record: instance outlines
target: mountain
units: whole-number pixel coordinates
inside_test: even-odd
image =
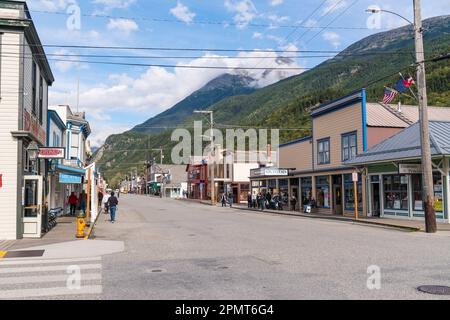
[[[271,127],[281,128],[280,134],[281,142],[307,135],[310,131],[309,116],[310,108],[320,103],[334,99],[366,86],[368,101],[379,101],[383,92],[383,86],[394,83],[398,78],[398,71],[415,76],[414,59],[414,36],[410,26],[400,28],[372,35],[354,43],[335,57],[302,74],[288,78],[250,93],[228,96],[206,107],[214,111],[215,123],[238,126]],[[165,161],[170,161],[170,151],[175,143],[170,141],[171,129],[150,135],[135,131],[109,137],[101,149],[102,157],[98,157],[100,167],[113,184],[132,168],[141,170],[146,150],[163,146],[166,156]],[[426,67],[429,104],[450,108],[450,59],[437,62],[427,62]],[[424,40],[426,59],[450,53],[450,16],[442,16],[424,20]],[[184,112],[182,117],[177,117],[177,125],[192,126],[193,119],[202,119]],[[415,104],[408,98],[402,97],[402,103]]]
[[[244,94],[252,93],[256,90],[253,84],[254,79],[250,77],[241,75],[224,74],[212,80],[203,87],[190,95],[169,109],[162,113],[133,128],[131,131],[143,133],[155,133],[164,131],[165,127],[172,127],[177,125],[184,121],[187,117],[191,117],[194,110],[203,110],[217,102],[227,97]]]

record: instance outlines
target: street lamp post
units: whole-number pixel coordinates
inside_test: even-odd
[[[423,174],[424,207],[425,213],[425,224],[427,233],[434,233],[437,231],[436,218],[434,207],[432,164],[430,145],[429,126],[427,104],[428,104],[427,97],[424,48],[423,41],[423,33],[421,13],[421,0],[413,0],[414,12],[414,23],[402,16],[391,11],[374,8],[366,10],[371,13],[386,12],[395,15],[405,20],[414,27],[417,77],[418,102],[419,106],[419,117],[421,137],[422,170]]]
[[[30,143],[27,149],[27,152],[30,160],[32,164],[31,172],[34,174],[37,170],[36,165],[37,160],[39,151],[39,147],[36,142],[34,142],[34,141]]]

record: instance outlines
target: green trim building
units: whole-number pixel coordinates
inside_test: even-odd
[[[421,163],[421,151],[420,124],[416,123],[401,131],[390,138],[376,145],[369,150],[346,162],[347,165],[357,167],[366,177],[366,203],[368,215],[389,218],[424,219],[423,200],[423,191]],[[431,150],[433,165],[433,188],[437,221],[449,223],[449,214],[450,194],[449,190],[450,162],[450,122],[444,121],[429,121]]]

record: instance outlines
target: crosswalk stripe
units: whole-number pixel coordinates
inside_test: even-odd
[[[50,271],[58,271],[67,270],[68,265],[63,265],[61,266],[51,266],[31,267],[27,267],[5,268],[0,268],[0,274],[15,273],[39,272]],[[87,264],[83,265],[79,265],[80,269],[80,270],[95,269],[101,269],[103,265],[99,264]]]
[[[98,285],[94,285],[92,286],[83,286],[78,290],[72,290],[65,287],[46,288],[24,289],[4,290],[0,290],[0,299],[8,299],[23,298],[40,297],[63,296],[77,295],[94,294],[102,294],[102,286]]]
[[[19,284],[45,283],[60,282],[64,282],[68,280],[68,275],[53,275],[51,276],[40,276],[18,277],[5,277],[0,279],[0,286],[4,285]],[[85,281],[102,280],[102,275],[99,273],[94,273],[84,274],[84,272],[81,276],[81,281]]]
[[[21,265],[43,264],[62,263],[69,263],[84,262],[101,261],[102,257],[91,257],[87,258],[83,258],[61,259],[49,259],[45,260],[39,259],[34,260],[30,259],[25,260],[21,259],[17,259],[11,260],[11,259],[0,261],[0,266]]]

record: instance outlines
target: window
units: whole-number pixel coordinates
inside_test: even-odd
[[[384,195],[384,208],[388,210],[408,210],[408,176],[404,175],[383,175]]]
[[[312,179],[311,177],[307,177],[305,178],[301,178],[301,188],[302,204],[305,205],[309,204],[312,197]]]
[[[316,204],[318,208],[330,208],[330,192],[329,177],[327,176],[324,176],[320,177],[316,177],[316,193],[317,197]]]
[[[350,211],[355,211],[354,187],[354,183],[352,178],[352,174],[348,174],[344,175],[344,202],[345,210]],[[362,198],[362,189],[361,174],[358,174],[357,190],[358,204],[358,211],[361,212],[363,211]]]
[[[32,80],[31,78],[32,84],[32,114],[36,116],[37,114],[37,95],[36,97],[37,92],[36,88],[37,76],[37,67],[34,61],[32,61]]]
[[[330,139],[328,138],[326,139],[318,140],[317,145],[317,156],[317,160],[318,164],[329,164],[330,162]]]
[[[80,133],[73,133],[73,131],[70,139],[71,141],[71,151],[70,156],[72,160],[78,159],[79,138]]]
[[[424,211],[424,204],[422,179],[422,175],[418,174],[412,175],[413,204],[414,211]],[[442,191],[443,193],[441,173],[437,172],[433,172],[433,181],[434,197],[435,203],[433,204],[436,212],[443,212],[443,200]]]
[[[341,146],[342,152],[342,161],[346,161],[354,158],[357,154],[357,135],[356,131],[351,133],[347,133],[342,135],[342,142]]]
[[[38,107],[39,109],[38,116],[39,122],[42,126],[43,122],[43,79],[41,76],[39,79],[39,103]]]

